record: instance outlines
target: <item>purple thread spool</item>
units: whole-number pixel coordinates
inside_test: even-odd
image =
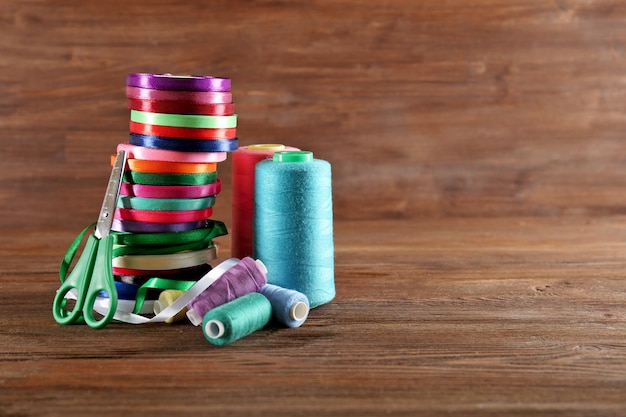
[[[186,314],[191,323],[196,326],[201,324],[205,314],[212,309],[252,292],[258,292],[267,282],[266,274],[267,270],[264,264],[259,260],[255,260],[249,257],[245,257],[232,267],[225,272],[219,279],[194,299],[187,306],[188,310]]]

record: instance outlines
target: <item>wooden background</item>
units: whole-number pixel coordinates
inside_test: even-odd
[[[2,0],[0,16],[0,416],[124,414],[223,415],[418,415],[626,415],[626,217],[626,144],[626,3],[618,1],[519,0],[263,1],[157,1]],[[267,329],[225,349],[212,348],[192,326],[110,326],[101,331],[55,325],[49,307],[58,282],[57,267],[72,237],[96,217],[109,173],[109,157],[118,143],[127,141],[129,115],[123,90],[128,72],[203,74],[232,77],[240,144],[283,143],[310,150],[333,165],[337,300],[312,312],[307,325],[294,331]],[[219,166],[225,192],[219,195],[214,218],[230,222],[230,161]],[[222,256],[228,257],[229,237],[222,239]]]

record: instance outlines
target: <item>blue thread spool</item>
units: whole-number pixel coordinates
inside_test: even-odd
[[[213,309],[206,313],[203,319],[202,324],[203,333],[208,341],[213,344],[219,346],[224,346],[240,339],[263,327],[269,323],[272,315],[272,307],[268,299],[259,293],[254,292],[243,296]]]
[[[331,168],[328,162],[313,158],[313,153],[308,151],[287,151],[274,153],[273,158],[257,163],[255,174],[254,245],[255,256],[265,264],[268,270],[268,283],[301,292],[308,297],[311,309],[329,302],[335,297],[333,226]]]
[[[309,302],[306,295],[298,291],[287,289],[271,284],[267,284],[258,291],[269,300],[272,306],[273,315],[276,320],[288,327],[294,328],[302,325],[305,321],[309,312]]]

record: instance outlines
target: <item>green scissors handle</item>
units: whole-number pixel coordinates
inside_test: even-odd
[[[87,287],[90,285],[92,272],[93,270],[99,241],[94,235],[90,235],[88,238],[82,253],[72,271],[59,288],[55,296],[53,304],[53,318],[60,324],[64,325],[77,323],[82,316],[85,298],[83,296]],[[64,297],[72,290],[76,290],[76,303],[71,311],[65,310],[66,301]]]
[[[89,235],[84,250],[70,274],[60,287],[54,298],[53,307],[53,317],[61,325],[80,323],[82,317],[86,324],[95,329],[103,328],[112,320],[117,308],[118,298],[111,267],[111,260],[114,235],[108,235],[99,240],[93,235]],[[103,292],[107,293],[109,305],[106,313],[99,320],[95,315],[95,306],[98,296]],[[66,302],[65,297],[72,290],[76,290],[76,303],[71,311],[65,309]]]
[[[116,287],[115,287],[111,261],[114,236],[108,234],[99,241],[94,267],[92,273],[91,282],[84,295],[83,317],[87,325],[95,329],[101,328],[107,325],[112,319],[117,309],[118,299],[118,295]],[[108,309],[101,319],[97,319],[94,314],[96,301],[99,295],[103,292],[107,294],[109,303]]]

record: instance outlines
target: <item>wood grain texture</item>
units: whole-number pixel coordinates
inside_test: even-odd
[[[626,246],[626,218],[616,217],[610,219],[561,221],[527,218],[408,221],[396,222],[342,222],[337,225],[337,299],[312,311],[306,325],[297,329],[267,328],[225,348],[216,348],[205,341],[199,329],[189,325],[110,325],[98,332],[83,326],[56,326],[48,309],[56,283],[50,279],[56,266],[51,235],[37,234],[0,240],[3,253],[19,247],[11,256],[16,268],[3,274],[0,302],[3,312],[0,327],[1,415],[117,415],[137,412],[142,415],[385,415],[518,415],[618,416],[625,414],[626,362],[626,315],[623,254]],[[38,248],[40,263],[29,263],[33,255],[24,247]],[[377,245],[362,239],[363,228]]]
[[[624,5],[615,1],[457,1],[323,2],[194,2],[183,7],[175,2],[16,1],[6,0],[1,7],[0,72],[4,181],[11,184],[1,197],[6,215],[12,197],[36,204],[35,195],[50,202],[51,214],[43,213],[39,221],[89,220],[98,202],[108,158],[117,143],[127,140],[128,118],[124,94],[125,74],[138,71],[212,74],[232,77],[241,144],[284,142],[310,150],[333,163],[337,219],[412,218],[423,216],[467,216],[624,214],[626,197],[613,191],[626,183],[621,168],[626,157],[622,144],[625,104]],[[53,192],[74,179],[82,202],[68,210]],[[18,215],[16,220],[25,227],[29,220]],[[229,181],[228,169],[223,170],[223,180]]]
[[[618,1],[461,0],[321,1],[160,1],[4,0],[0,3],[0,386],[0,416],[173,415],[303,415],[626,416],[626,216],[626,162],[625,5]],[[214,348],[192,325],[109,326],[100,331],[55,325],[50,309],[61,258],[75,234],[96,218],[109,173],[109,157],[118,143],[127,141],[129,116],[124,95],[125,74],[144,71],[231,76],[241,145],[281,142],[312,151],[333,165],[337,299],[313,311],[304,328],[287,330],[272,326],[225,348]],[[224,185],[213,217],[230,223],[230,164],[229,160],[218,168]],[[229,236],[218,239],[228,258]]]

